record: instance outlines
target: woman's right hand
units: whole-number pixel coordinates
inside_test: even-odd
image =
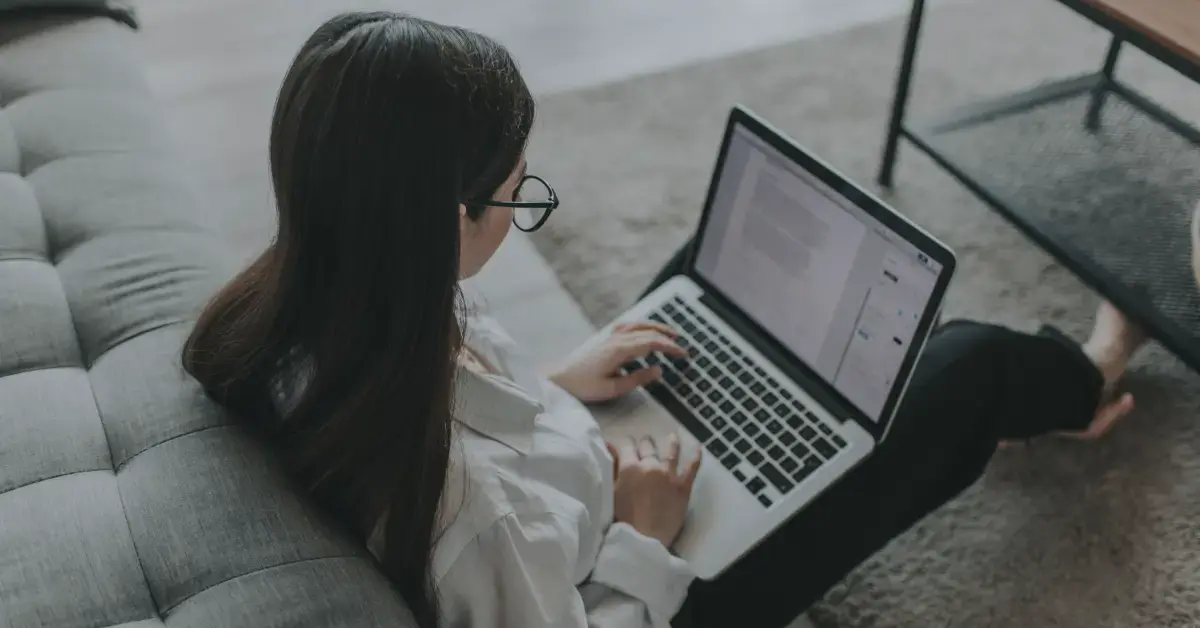
[[[628,524],[645,536],[656,539],[669,548],[682,530],[692,489],[699,470],[701,458],[700,452],[679,472],[681,447],[677,434],[670,434],[664,447],[660,447],[652,437],[646,436],[636,441],[629,437],[616,446],[608,442],[608,448],[613,458],[615,475],[614,492],[614,520]]]

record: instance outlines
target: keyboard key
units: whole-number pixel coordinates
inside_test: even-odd
[[[688,334],[692,334],[696,331],[696,327],[693,323],[689,321],[681,322],[681,328]]]
[[[797,442],[791,446],[791,450],[798,459],[803,460],[811,454],[811,450],[802,442]]]
[[[769,378],[768,374],[759,366],[754,367],[754,372],[762,378]]]
[[[798,442],[797,436],[793,433],[789,431],[783,431],[777,436],[782,444],[789,447]]]
[[[759,435],[755,437],[755,441],[760,447],[764,448],[768,447],[773,443],[768,435],[764,433]]]
[[[778,400],[778,397],[772,393],[768,392],[767,394],[762,397],[762,401],[768,406],[772,406],[776,404]]]
[[[763,409],[759,409],[754,415],[757,420],[761,422],[764,422],[770,419],[770,414]]]
[[[723,396],[720,390],[714,389],[706,396],[712,403],[717,403],[721,400]]]
[[[749,490],[753,493],[757,493],[767,486],[761,477],[756,477],[749,480],[746,485]]]
[[[726,420],[721,417],[716,417],[711,420],[710,424],[714,429],[719,430],[724,429],[728,425]]]
[[[731,417],[732,421],[737,424],[740,425],[744,424],[748,417],[742,412],[738,411],[732,414]]]
[[[806,441],[812,442],[817,436],[816,432],[811,426],[807,425],[800,430],[800,437]]]
[[[756,395],[760,395],[765,392],[766,388],[761,382],[755,381],[750,387],[751,392]]]
[[[708,449],[715,455],[719,457],[724,455],[729,452],[728,447],[724,442],[718,439],[714,439],[707,444]]]
[[[782,448],[777,445],[770,447],[766,454],[772,459],[777,461],[781,459],[785,456],[785,452]]]
[[[779,385],[778,381],[772,377],[768,376],[767,381],[768,386],[772,389],[778,389]]]
[[[692,335],[694,340],[695,344],[702,346],[704,343],[708,341],[708,336],[700,329],[696,329]]]
[[[797,483],[802,481],[820,467],[820,462],[816,457],[810,456],[801,464],[799,468],[792,472],[791,476]]]
[[[744,439],[738,439],[734,444],[734,449],[743,454],[747,453],[752,449],[752,445],[748,441]]]
[[[663,381],[669,386],[673,388],[681,381],[680,375],[674,369],[666,369],[663,374]]]
[[[711,366],[706,371],[709,376],[714,380],[716,380],[723,377],[723,373],[719,368],[715,366]]]
[[[686,398],[694,392],[690,384],[685,381],[681,380],[673,387],[677,394],[682,398]]]
[[[747,460],[751,465],[757,466],[762,463],[765,458],[761,452],[757,451],[751,451],[747,456]]]
[[[717,352],[720,348],[716,342],[710,340],[703,345],[705,349],[712,353]]]
[[[703,374],[696,368],[689,366],[686,370],[681,373],[682,376],[685,380],[693,382],[703,379]]]
[[[721,412],[727,415],[734,411],[735,407],[729,400],[725,400],[720,404],[719,408]]]
[[[780,403],[775,407],[775,411],[777,415],[783,418],[787,418],[792,416],[791,410],[785,403]]]
[[[731,392],[731,396],[736,400],[740,400],[746,397],[746,391],[741,388],[734,388]]]
[[[783,430],[783,426],[777,419],[772,419],[766,424],[765,429],[770,432],[777,435]],[[760,411],[764,416],[769,417],[769,414],[764,410]]]
[[[733,442],[738,439],[739,439],[740,435],[738,431],[734,427],[729,427],[722,432],[722,436],[729,442]]]
[[[663,356],[659,353],[655,352],[650,354],[645,357],[644,361],[647,366],[653,366],[655,365],[664,364],[666,361]]]
[[[726,467],[727,469],[732,470],[740,464],[740,459],[737,455],[730,453],[723,457],[721,460],[722,465]]]
[[[835,446],[840,449],[846,447],[846,443],[839,435],[833,434],[831,438]]]
[[[731,345],[730,350],[735,356],[741,356],[743,353],[741,349],[736,346],[732,346]]]
[[[824,423],[822,422],[817,424],[818,427],[822,434],[828,436],[832,435],[832,430]]]
[[[696,384],[697,389],[702,392],[706,392],[712,388],[712,384],[708,380],[700,379]]]
[[[722,375],[719,379],[718,384],[721,388],[725,390],[729,390],[734,384],[733,380],[726,376]]]
[[[744,384],[748,384],[752,382],[754,378],[752,374],[748,371],[742,371],[738,376],[739,381]]]
[[[820,423],[820,421],[817,416],[810,411],[805,411],[804,413],[807,419],[815,424]]]
[[[779,465],[783,472],[790,474],[800,467],[800,465],[794,458],[788,457],[780,461]]]
[[[755,400],[751,398],[747,398],[743,403],[743,407],[747,410],[752,411],[758,408],[759,404]]]
[[[757,495],[758,501],[765,507],[769,507],[772,505],[772,501],[765,495]]]
[[[734,470],[733,473],[734,477],[740,482],[745,482],[746,478],[744,474],[739,470]]]
[[[742,370],[740,363],[735,360],[726,364],[726,368],[730,371],[729,372],[735,375],[739,374]]]
[[[674,304],[670,302],[666,302],[662,307],[663,311],[669,314],[673,313],[677,311]]]
[[[710,368],[711,362],[707,356],[702,356],[696,360],[696,366],[701,369],[705,369]]]
[[[696,394],[692,394],[687,398],[687,402],[689,406],[694,407],[698,407],[703,404],[703,400],[700,396]]]
[[[626,363],[621,367],[627,372],[632,372],[637,371],[645,367],[645,363],[640,360],[633,360]]]
[[[743,426],[743,429],[747,435],[752,437],[758,434],[761,430],[758,424],[751,422]]]
[[[760,467],[760,470],[769,482],[777,488],[782,493],[786,493],[791,490],[794,486],[791,480],[780,471],[773,464],[768,462]]]
[[[828,459],[836,455],[837,451],[829,442],[823,439],[818,439],[812,443],[815,449],[823,456]]]
[[[713,417],[715,413],[714,409],[710,406],[706,405],[700,409],[700,414],[702,418],[709,419]]]
[[[789,427],[793,428],[798,430],[803,424],[802,420],[797,416],[793,415],[787,419],[787,423]]]
[[[793,401],[793,408],[802,415],[807,413],[805,406],[798,401]]]
[[[662,315],[656,312],[651,314],[647,317],[652,321],[662,324],[665,324],[666,322]]]
[[[793,398],[792,394],[786,390],[780,390],[779,393],[782,398],[786,401],[791,401]]]

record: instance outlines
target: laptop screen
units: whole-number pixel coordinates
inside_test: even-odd
[[[695,264],[695,271],[875,422],[879,421],[937,283],[942,266],[740,124],[734,127]]]

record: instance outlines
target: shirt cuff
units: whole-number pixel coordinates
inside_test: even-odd
[[[679,611],[695,576],[685,561],[673,555],[658,541],[642,535],[626,523],[615,523],[609,527],[599,553],[591,581],[608,587],[644,602],[652,615],[667,621]]]

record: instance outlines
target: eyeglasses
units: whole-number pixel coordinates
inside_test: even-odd
[[[543,179],[534,175],[525,175],[517,186],[513,202],[491,200],[471,202],[466,204],[475,207],[505,207],[514,209],[513,224],[520,230],[526,232],[535,232],[543,226],[551,214],[559,205],[559,200],[553,188]]]

